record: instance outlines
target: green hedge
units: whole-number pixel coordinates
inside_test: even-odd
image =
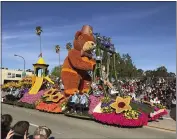
[[[19,107],[23,107],[31,109],[35,109],[35,104],[30,104],[22,102],[14,101],[7,101],[3,102],[3,103],[11,105],[14,105]]]

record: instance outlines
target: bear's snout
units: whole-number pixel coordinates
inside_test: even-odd
[[[90,44],[95,47],[97,45],[93,42]]]
[[[84,44],[83,49],[83,51],[91,51],[95,49],[96,45],[93,41],[88,41]]]
[[[95,49],[96,45],[94,42],[91,42],[92,48],[92,50]]]

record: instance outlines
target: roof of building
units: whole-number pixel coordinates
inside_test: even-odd
[[[41,57],[40,56],[37,62],[38,63],[33,64],[33,66],[38,67],[43,66],[44,67],[48,67],[50,65],[46,64],[45,60]]]
[[[36,64],[46,65],[46,64],[45,60],[41,57],[40,56]]]

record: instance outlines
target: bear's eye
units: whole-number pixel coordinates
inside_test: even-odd
[[[92,34],[92,30],[89,30],[89,33]]]
[[[79,36],[79,38],[77,39],[82,40],[83,38],[83,36]]]

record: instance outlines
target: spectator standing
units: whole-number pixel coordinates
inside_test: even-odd
[[[10,129],[11,124],[13,120],[12,116],[8,114],[5,114],[1,116],[1,138],[4,139],[7,135]]]
[[[35,131],[33,135],[33,139],[48,139],[52,133],[52,132],[48,127],[44,126],[39,126]]]
[[[176,106],[176,96],[174,96],[172,100],[172,103],[171,108],[177,107]]]
[[[22,139],[27,138],[27,136],[29,128],[30,125],[28,121],[20,121],[16,123],[13,127],[11,131],[12,133],[10,134],[13,134],[13,139]]]

